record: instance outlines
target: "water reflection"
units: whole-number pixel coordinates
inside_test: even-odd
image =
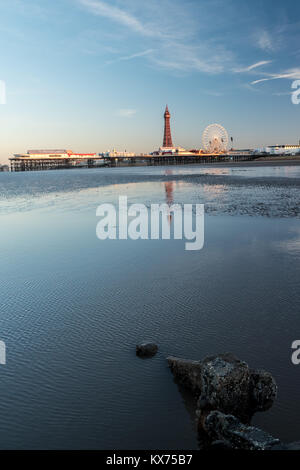
[[[275,246],[281,250],[289,254],[290,255],[300,257],[300,230],[299,230],[295,232],[292,238],[283,240],[282,239],[279,243],[278,241]]]
[[[204,193],[208,193],[209,195],[216,196],[221,194],[225,192],[223,191],[226,191],[226,186],[224,185],[209,185],[205,184],[204,183],[203,188]]]
[[[166,199],[167,205],[169,206],[169,210],[174,200],[173,194],[174,186],[174,182],[172,181],[168,181],[164,183],[165,189]],[[170,210],[169,213],[167,215],[168,221],[171,226],[172,218],[172,214]],[[167,170],[166,173],[167,177],[169,175],[172,175],[172,171],[171,170]]]

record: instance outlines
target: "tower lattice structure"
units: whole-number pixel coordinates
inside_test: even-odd
[[[173,147],[171,132],[170,123],[170,118],[171,116],[167,105],[165,110],[164,117],[164,130],[163,147],[168,148]]]

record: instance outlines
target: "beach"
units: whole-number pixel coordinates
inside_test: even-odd
[[[170,355],[199,360],[210,354],[232,352],[256,368],[263,368],[271,372],[279,385],[278,399],[271,410],[254,416],[253,423],[278,437],[284,442],[300,440],[300,425],[295,418],[300,412],[298,393],[300,382],[298,370],[291,362],[291,343],[299,337],[300,215],[300,164],[295,162],[251,162],[205,165],[89,169],[0,174],[1,262],[0,270],[1,336],[7,347],[7,365],[1,369],[0,448],[113,449],[198,449],[194,417],[195,405],[192,395],[176,385],[165,359]],[[205,241],[201,251],[185,251],[184,240],[100,240],[96,237],[97,207],[104,203],[117,205],[119,196],[127,196],[129,204],[205,204]],[[159,345],[158,355],[148,360],[136,358],[135,346],[142,341],[153,341]]]

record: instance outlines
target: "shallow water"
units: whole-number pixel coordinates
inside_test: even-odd
[[[7,366],[0,366],[0,448],[55,448],[192,449],[198,446],[193,419],[193,403],[189,395],[178,390],[164,360],[169,354],[196,359],[220,352],[231,351],[250,363],[250,367],[262,367],[273,372],[279,386],[278,400],[269,412],[255,415],[254,422],[285,441],[299,440],[300,434],[298,389],[300,385],[300,368],[291,364],[291,343],[300,336],[299,308],[300,248],[299,191],[300,175],[298,166],[224,168],[223,167],[124,168],[8,174],[0,174],[1,263],[0,268],[0,337],[7,345]],[[180,203],[205,203],[205,247],[199,251],[187,252],[181,240],[97,240],[96,235],[96,207],[103,202],[117,202],[118,195],[127,195],[130,202],[154,203],[169,200]],[[145,339],[158,341],[159,354],[149,361],[135,358],[135,343]]]

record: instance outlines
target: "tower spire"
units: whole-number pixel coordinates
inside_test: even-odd
[[[173,147],[172,139],[171,135],[170,122],[170,115],[171,117],[168,107],[168,105],[166,105],[166,107],[164,115],[164,130],[163,147],[168,148]]]

